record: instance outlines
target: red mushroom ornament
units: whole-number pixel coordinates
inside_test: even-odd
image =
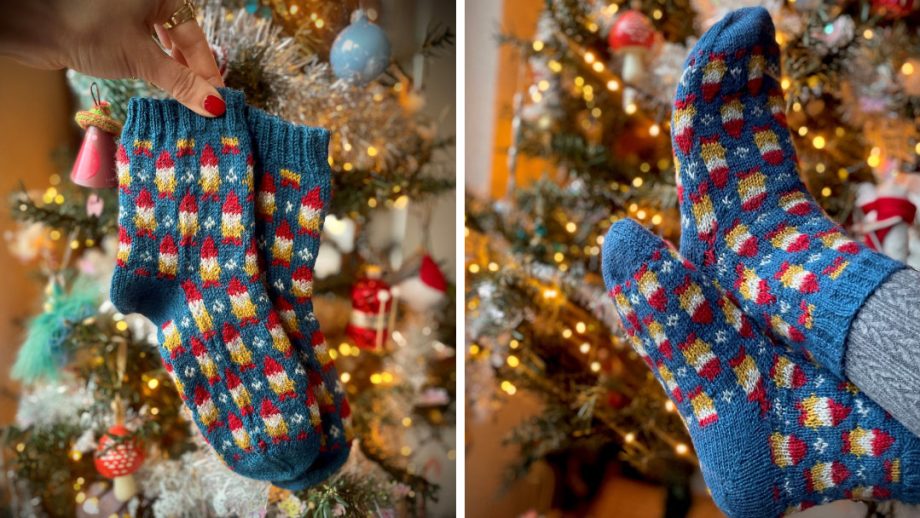
[[[644,74],[644,59],[649,49],[653,47],[657,37],[655,30],[648,18],[638,10],[628,10],[618,17],[610,29],[608,36],[608,44],[612,52],[623,55],[622,78],[628,83],[634,82],[641,79]]]
[[[107,478],[113,479],[114,483],[113,491],[115,498],[122,502],[130,500],[137,492],[137,486],[133,475],[140,467],[144,459],[144,451],[136,441],[130,438],[121,442],[117,441],[112,437],[126,438],[132,434],[124,425],[116,424],[109,429],[107,433],[99,441],[95,457],[95,465],[100,474]]]

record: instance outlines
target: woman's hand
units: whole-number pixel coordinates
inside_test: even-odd
[[[46,69],[70,68],[97,77],[114,79],[132,77],[144,79],[163,89],[188,108],[203,116],[221,116],[225,110],[224,103],[216,88],[223,85],[217,65],[202,30],[193,18],[166,31],[162,25],[183,5],[183,0],[33,0],[26,1],[0,0],[0,55],[7,55],[26,65]],[[171,55],[164,53],[153,37],[154,31]]]

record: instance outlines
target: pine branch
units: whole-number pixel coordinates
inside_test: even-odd
[[[432,21],[429,25],[426,31],[426,35],[421,47],[420,53],[427,58],[439,57],[445,55],[449,49],[455,45],[455,35],[451,28],[438,21]]]

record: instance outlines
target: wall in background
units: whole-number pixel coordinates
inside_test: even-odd
[[[522,75],[523,65],[517,52],[507,47],[499,47],[497,37],[499,33],[513,33],[529,39],[536,27],[537,17],[543,4],[541,0],[468,0],[466,4],[465,65],[465,133],[466,137],[465,180],[468,192],[481,197],[499,197],[504,195],[508,176],[507,149],[511,141],[511,120],[513,116],[513,98],[516,91],[528,83]],[[528,476],[505,487],[507,467],[519,456],[515,449],[503,446],[503,441],[512,428],[528,417],[538,413],[539,402],[525,393],[518,393],[512,403],[501,406],[491,417],[480,420],[468,410],[466,422],[466,511],[469,516],[513,517],[534,509],[542,511],[550,507],[553,489],[552,472],[544,466],[537,466]],[[540,161],[518,160],[518,177],[536,177],[545,169]]]
[[[55,150],[72,143],[77,136],[63,72],[49,72],[30,69],[5,59],[0,59],[0,130],[0,231],[5,237],[15,226],[8,207],[8,195],[18,189],[21,181],[28,189],[44,190],[48,185],[48,176],[60,172],[52,157]],[[23,337],[23,325],[26,319],[38,312],[41,302],[40,294],[44,286],[32,274],[35,266],[23,264],[8,251],[7,245],[3,242],[0,246],[0,347],[0,425],[11,423],[15,415],[19,387],[9,379],[9,370]]]

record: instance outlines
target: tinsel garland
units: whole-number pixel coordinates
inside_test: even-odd
[[[270,483],[242,477],[229,469],[211,450],[205,443],[196,428],[192,425],[195,448],[176,459],[162,460],[154,459],[148,460],[136,475],[143,495],[153,501],[152,514],[157,518],[205,516],[234,516],[247,517],[264,515],[267,506]]]

